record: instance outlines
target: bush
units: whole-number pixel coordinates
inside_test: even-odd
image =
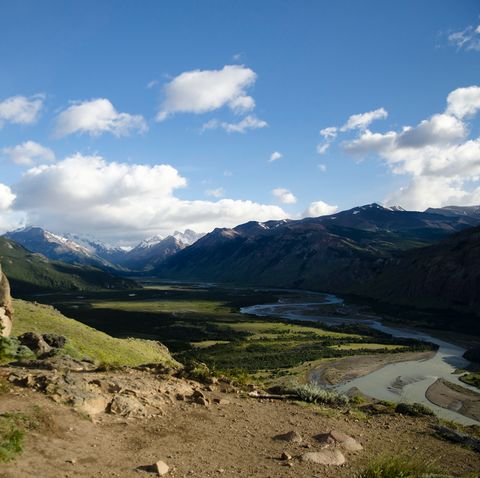
[[[17,454],[21,452],[23,448],[23,443],[25,432],[17,426],[14,420],[9,417],[1,416],[0,419],[0,462],[6,462],[12,460],[15,456]]]
[[[371,463],[362,471],[355,476],[355,478],[450,478],[449,475],[435,473],[431,466],[427,464],[396,457],[384,457]]]
[[[290,392],[295,394],[303,401],[311,403],[319,403],[323,404],[344,406],[349,404],[349,398],[345,395],[332,391],[326,390],[314,384],[298,384],[291,389]]]
[[[11,361],[19,360],[24,359],[29,359],[36,358],[34,354],[28,347],[21,345],[19,341],[15,338],[11,337],[0,337],[0,363],[7,363]]]
[[[409,403],[400,403],[395,407],[395,412],[400,414],[412,416],[416,417],[423,416],[433,416],[434,412],[429,408],[419,403],[407,404]]]

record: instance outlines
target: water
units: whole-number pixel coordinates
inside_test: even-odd
[[[416,402],[425,404],[439,416],[443,418],[465,424],[480,424],[478,421],[465,417],[454,410],[448,410],[432,404],[425,396],[426,391],[437,379],[442,378],[475,391],[476,389],[461,382],[454,373],[457,368],[465,368],[470,363],[462,357],[466,349],[434,337],[426,333],[387,326],[374,319],[360,319],[345,317],[312,316],[316,306],[323,304],[340,304],[344,301],[335,295],[327,294],[310,295],[311,301],[296,302],[288,299],[280,299],[278,303],[257,305],[241,308],[242,313],[260,316],[272,316],[292,320],[317,321],[332,325],[363,323],[377,330],[390,334],[395,337],[416,339],[433,343],[439,347],[435,355],[429,359],[396,363],[387,365],[376,371],[333,387],[340,392],[347,392],[351,387],[356,387],[365,394],[381,400],[386,400],[396,402]]]

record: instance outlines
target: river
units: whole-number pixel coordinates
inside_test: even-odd
[[[365,394],[377,399],[398,402],[421,403],[426,405],[442,418],[455,421],[467,425],[480,423],[451,410],[436,406],[427,399],[425,394],[429,386],[435,382],[439,377],[477,392],[475,388],[461,382],[454,373],[456,369],[468,366],[469,362],[462,357],[466,349],[432,336],[424,332],[398,328],[385,325],[375,319],[363,319],[348,317],[336,317],[314,315],[315,308],[320,305],[344,303],[342,299],[331,294],[307,293],[307,300],[293,301],[287,298],[281,299],[276,303],[257,305],[241,308],[242,313],[263,316],[278,317],[284,319],[322,322],[328,325],[336,325],[352,323],[363,323],[373,328],[400,338],[411,338],[434,343],[439,347],[435,355],[431,359],[402,362],[386,365],[380,369],[363,376],[351,380],[334,387],[338,392],[347,392],[351,387],[356,387]]]

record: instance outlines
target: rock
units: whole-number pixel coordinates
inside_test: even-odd
[[[292,456],[288,453],[284,451],[281,456],[281,460],[287,461],[292,459]]]
[[[169,467],[164,461],[160,460],[158,461],[157,461],[153,467],[158,476],[162,476],[166,475],[169,471]]]
[[[67,341],[67,339],[63,336],[56,334],[50,333],[46,333],[48,334],[43,334],[42,337],[44,340],[50,347],[55,348],[62,348],[66,345]]]
[[[0,265],[0,336],[6,337],[10,336],[11,331],[12,327],[13,311],[12,301],[10,293],[10,286],[8,281],[5,275],[2,271],[1,264]]]
[[[362,445],[356,440],[352,437],[341,432],[333,429],[330,433],[320,434],[314,438],[325,446],[333,445],[334,446],[338,446],[349,452],[354,452],[363,450]]]
[[[107,409],[108,405],[108,401],[105,397],[98,395],[99,396],[92,395],[84,398],[81,404],[76,407],[78,409],[82,411],[91,416],[96,415],[103,412]]]
[[[27,347],[35,353],[38,357],[47,356],[53,350],[45,341],[41,335],[34,332],[27,332],[18,337],[19,342],[23,345]]]
[[[229,405],[231,403],[230,400],[221,398],[215,398],[214,397],[213,402],[219,405]]]
[[[302,461],[310,462],[323,465],[329,465],[338,466],[343,465],[346,461],[345,457],[339,449],[328,449],[326,448],[316,452],[309,452],[302,455]]]
[[[110,413],[126,417],[133,416],[139,416],[144,415],[146,411],[144,406],[141,404],[137,398],[130,396],[122,395],[118,395],[113,398],[109,408]]]
[[[191,396],[192,401],[200,405],[207,406],[209,405],[209,402],[206,396],[199,390],[195,390]]]
[[[273,438],[276,440],[279,440],[288,442],[293,443],[300,443],[302,442],[302,438],[300,434],[296,431],[291,431],[284,434],[277,435]]]

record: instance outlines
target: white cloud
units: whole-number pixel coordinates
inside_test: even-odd
[[[323,155],[326,153],[330,146],[330,143],[328,142],[326,143],[319,143],[316,148],[316,150],[319,155]]]
[[[462,49],[469,50],[480,51],[480,25],[476,27],[470,25],[463,30],[456,32],[451,33],[448,37],[448,41],[451,45],[456,47],[458,50]]]
[[[205,193],[208,197],[209,196],[217,198],[223,197],[225,195],[225,191],[224,188],[220,187],[219,188],[213,189],[209,189],[205,191]]]
[[[18,165],[23,165],[30,166],[36,162],[53,161],[55,160],[55,154],[51,149],[43,146],[33,141],[27,141],[13,147],[7,147],[2,149],[1,152],[9,158],[9,160]]]
[[[0,211],[6,211],[11,208],[16,196],[12,193],[11,188],[5,185],[0,183]]]
[[[197,70],[184,72],[166,84],[164,89],[165,97],[160,110],[157,115],[157,121],[162,121],[172,114],[177,113],[206,113],[227,106],[236,113],[241,113],[252,110],[255,105],[254,99],[245,92],[255,83],[257,76],[254,71],[242,65],[226,65],[220,70]]]
[[[221,122],[215,119],[209,121],[203,125],[201,131],[203,132],[207,130],[220,128],[225,130],[226,132],[231,133],[237,132],[238,133],[243,133],[249,130],[261,129],[268,126],[267,122],[259,119],[251,115],[249,115],[236,123]]]
[[[480,138],[468,138],[470,129],[466,119],[472,117],[480,108],[480,87],[474,86],[467,88],[460,88],[448,94],[446,111],[442,113],[435,114],[416,125],[403,127],[400,131],[389,131],[385,133],[378,133],[367,130],[361,132],[358,138],[343,143],[344,150],[351,154],[362,157],[371,154],[376,154],[385,162],[394,174],[406,175],[411,179],[409,184],[387,198],[387,204],[399,204],[406,208],[420,209],[430,206],[438,206],[450,204],[468,204],[480,198],[468,191],[480,181]]]
[[[134,132],[145,133],[148,128],[144,118],[140,115],[133,115],[126,113],[119,113],[108,99],[102,98],[87,101],[75,103],[57,115],[55,133],[57,137],[61,137],[72,134],[77,133],[81,134],[86,133],[92,136],[98,136],[104,133],[110,133],[117,137],[126,136]]]
[[[446,113],[451,114],[461,119],[465,117],[470,117],[476,114],[480,108],[480,86],[469,86],[471,87],[459,88],[450,93],[447,98],[447,108]]]
[[[297,198],[288,189],[282,188],[275,188],[272,192],[272,193],[281,203],[286,204],[293,204],[297,202]]]
[[[282,158],[283,156],[283,154],[277,151],[275,151],[270,155],[269,162],[274,162]]]
[[[321,129],[319,134],[323,137],[328,140],[332,140],[336,138],[338,130],[337,127],[328,127],[323,129]]]
[[[316,217],[333,214],[338,210],[338,206],[334,205],[330,205],[322,201],[316,201],[311,203],[307,209],[303,212],[302,217]]]
[[[380,108],[373,111],[357,114],[351,115],[347,121],[339,130],[343,132],[354,129],[359,129],[363,130],[367,128],[373,121],[380,119],[384,119],[388,117],[387,111],[383,108]]]
[[[186,187],[188,181],[171,165],[146,165],[109,162],[98,156],[84,156],[77,154],[56,163],[34,167],[25,172],[22,179],[12,188],[17,197],[14,204],[15,210],[28,214],[28,222],[38,224],[55,231],[67,231],[80,234],[92,234],[99,238],[112,241],[119,240],[134,243],[145,237],[157,234],[166,235],[175,230],[193,229],[200,232],[207,232],[216,227],[231,227],[250,220],[284,219],[288,216],[279,206],[262,204],[246,200],[221,199],[217,201],[187,200],[175,196],[177,189]]]
[[[328,167],[324,164],[318,164],[317,167],[321,172],[326,172],[327,168]]]
[[[10,97],[0,102],[0,128],[2,128],[6,122],[16,124],[34,124],[37,120],[43,104],[45,96],[42,94],[38,94],[30,97],[18,96]]]
[[[226,177],[231,177],[233,176],[233,172],[230,170],[226,169],[225,171],[224,169],[223,175]]]

